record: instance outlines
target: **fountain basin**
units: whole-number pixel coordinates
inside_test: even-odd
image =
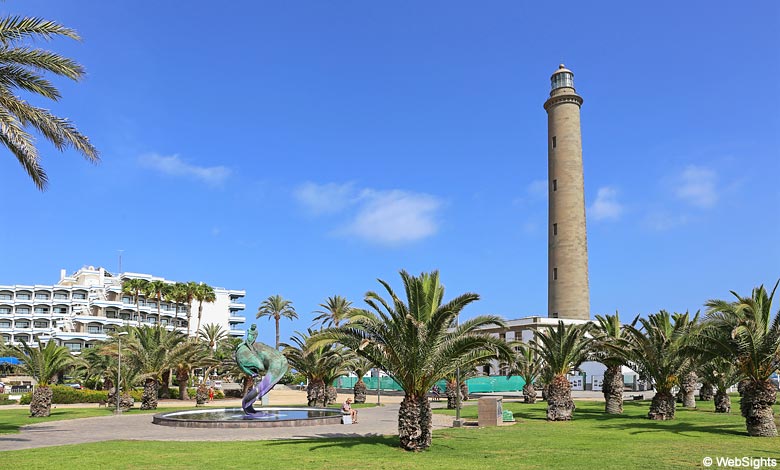
[[[209,408],[161,413],[153,415],[153,424],[169,426],[193,428],[253,428],[311,426],[333,424],[341,424],[342,413],[339,409],[329,408],[294,407],[285,408],[281,407],[265,407],[257,408],[258,414],[245,414],[241,408]]]

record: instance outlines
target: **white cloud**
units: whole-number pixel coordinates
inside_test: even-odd
[[[181,159],[178,155],[163,156],[158,154],[153,153],[140,156],[138,160],[141,165],[167,175],[188,177],[205,183],[210,186],[221,186],[230,175],[232,170],[224,166],[204,167],[190,164]]]
[[[623,211],[623,207],[617,200],[618,191],[614,188],[608,186],[599,188],[597,193],[597,197],[595,201],[590,207],[588,211],[588,217],[597,220],[615,220],[619,219]]]
[[[294,195],[299,202],[311,212],[315,214],[334,213],[339,212],[355,201],[356,198],[352,183],[339,184],[331,183],[320,185],[311,182],[307,182],[295,189]]]
[[[675,195],[680,199],[694,206],[701,208],[709,208],[715,205],[718,199],[718,195],[716,191],[717,173],[713,170],[704,167],[700,167],[693,165],[689,165],[684,170],[681,175],[677,178],[675,191]]]
[[[347,218],[342,224],[342,228],[334,232],[340,235],[356,236],[374,243],[389,245],[411,242],[431,236],[438,231],[437,215],[443,204],[440,199],[432,195],[401,190],[356,189],[352,183],[340,184],[331,183],[320,185],[309,182],[297,188],[294,192],[295,199],[308,210],[316,214],[328,214],[345,213]]]

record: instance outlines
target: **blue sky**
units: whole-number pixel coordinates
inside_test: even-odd
[[[533,2],[155,2],[33,1],[0,3],[3,12],[53,18],[81,32],[83,42],[59,40],[43,45],[81,61],[89,75],[80,83],[59,82],[64,98],[56,104],[34,101],[74,120],[101,151],[102,163],[94,167],[72,152],[60,155],[41,142],[51,187],[40,194],[10,154],[0,159],[0,200],[5,202],[4,228],[0,232],[0,284],[55,282],[61,267],[71,272],[86,264],[116,270],[118,249],[124,250],[123,269],[247,290],[247,316],[252,319],[260,300],[278,293],[293,301],[302,319],[283,323],[282,337],[308,326],[313,312],[328,295],[340,294],[357,302],[383,278],[399,288],[398,269],[416,273],[439,268],[450,296],[472,290],[483,297],[464,314],[494,313],[509,318],[546,313],[546,114],[541,106],[549,94],[549,77],[561,61],[574,71],[577,90],[584,98],[582,115],[592,314],[619,311],[626,318],[663,309],[696,310],[707,300],[780,278],[780,152],[779,7],[777,2],[601,2],[597,4]],[[273,342],[272,323],[260,319],[261,340]]]

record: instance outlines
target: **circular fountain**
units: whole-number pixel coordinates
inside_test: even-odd
[[[201,428],[245,428],[268,427],[307,426],[331,424],[340,424],[343,413],[339,409],[329,408],[289,407],[267,407],[257,409],[257,413],[247,414],[240,408],[221,408],[178,411],[154,414],[153,424],[178,427]]]

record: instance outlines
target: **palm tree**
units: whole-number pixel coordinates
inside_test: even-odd
[[[458,327],[451,327],[464,307],[480,298],[476,293],[466,293],[442,305],[444,287],[440,282],[438,271],[413,276],[401,270],[406,296],[406,302],[399,298],[387,282],[379,280],[389,296],[388,302],[375,292],[367,292],[365,299],[371,310],[344,325],[325,330],[318,337],[325,341],[333,341],[345,345],[361,356],[366,357],[391,376],[405,390],[399,413],[399,435],[401,447],[407,450],[423,450],[431,446],[431,411],[427,395],[435,383],[452,372],[458,366],[467,371],[472,365],[481,363],[488,357],[509,361],[513,354],[507,343],[480,330],[483,326],[502,326],[503,322],[496,316],[479,316],[463,322]]]
[[[313,319],[313,323],[320,322],[322,327],[334,326],[338,327],[340,322],[348,318],[353,311],[352,302],[339,295],[334,295],[336,296],[329,297],[325,303],[319,304],[323,309],[314,312],[321,314]]]
[[[623,402],[624,382],[622,368],[625,363],[625,355],[620,346],[621,337],[623,332],[617,311],[614,315],[595,315],[598,323],[594,346],[594,359],[606,366],[602,389],[605,400],[605,413],[610,414],[623,414]]]
[[[99,161],[98,152],[86,136],[81,134],[69,120],[53,115],[46,109],[35,107],[19,96],[18,92],[31,93],[56,101],[61,97],[60,92],[51,82],[44,78],[43,73],[47,72],[76,81],[82,78],[85,72],[81,65],[70,59],[52,52],[27,46],[24,41],[38,39],[47,40],[57,36],[80,40],[76,31],[54,22],[39,18],[23,18],[16,16],[8,16],[0,20],[0,101],[0,143],[10,150],[40,190],[46,190],[48,178],[40,163],[40,157],[33,138],[25,129],[31,127],[48,140],[60,151],[73,148],[94,164]]]
[[[157,323],[159,324],[161,321],[161,303],[163,297],[169,289],[170,285],[160,280],[148,281],[145,287],[144,294],[147,299],[152,298],[156,298],[157,310]]]
[[[169,287],[164,294],[165,298],[169,303],[173,303],[175,311],[174,312],[174,320],[173,325],[174,329],[178,326],[178,322],[179,304],[185,301],[184,297],[185,285],[179,281],[175,283],[169,286]]]
[[[308,405],[325,407],[330,403],[332,398],[327,388],[337,377],[348,374],[347,361],[347,354],[344,348],[334,343],[326,343],[316,344],[313,337],[314,331],[310,329],[305,333],[297,332],[291,338],[292,344],[282,343],[284,355],[295,370],[307,377],[308,383],[307,391]]]
[[[7,353],[19,359],[22,363],[18,366],[25,375],[33,377],[38,384],[34,391],[30,405],[30,411],[31,417],[45,417],[50,416],[52,396],[52,391],[49,386],[57,375],[62,372],[73,363],[73,358],[66,347],[56,345],[54,340],[49,340],[44,347],[40,342],[35,349],[21,339],[22,346],[9,346],[5,348]]]
[[[533,404],[536,400],[537,393],[534,385],[540,377],[544,366],[534,345],[532,344],[526,344],[518,341],[512,344],[517,351],[513,366],[513,372],[522,376],[525,382],[522,390],[525,403]]]
[[[198,332],[198,337],[206,342],[210,350],[216,351],[218,344],[223,340],[228,337],[227,333],[220,324],[210,323],[204,325]]]
[[[275,346],[278,351],[280,344],[279,322],[282,317],[290,319],[297,319],[298,317],[291,301],[285,299],[280,295],[274,295],[269,297],[260,304],[256,317],[258,319],[264,316],[274,319],[275,323],[276,339]]]
[[[688,352],[688,338],[698,318],[698,313],[692,318],[687,314],[671,314],[664,310],[644,318],[636,317],[632,323],[624,326],[624,338],[621,343],[629,363],[637,371],[652,382],[656,392],[652,400],[648,417],[654,420],[674,420],[675,408],[675,398],[670,391],[679,384],[679,377],[690,368],[692,357]],[[638,322],[641,326],[637,327]]]
[[[716,413],[730,413],[731,405],[730,397],[727,392],[728,388],[739,382],[741,378],[739,370],[734,362],[729,358],[717,357],[699,367],[700,373],[705,382],[715,389],[714,401]]]
[[[146,292],[148,283],[149,281],[142,279],[136,278],[131,279],[127,279],[122,282],[122,293],[127,294],[133,295],[134,300],[136,307],[137,320],[140,322],[140,309],[139,298],[142,293]]]
[[[214,357],[213,352],[205,343],[194,341],[185,341],[178,344],[174,349],[170,351],[170,362],[175,373],[179,388],[179,400],[185,400],[189,399],[187,388],[190,376],[193,369],[203,367],[209,368],[219,363]],[[204,375],[208,378],[208,372]]]
[[[214,288],[207,284],[201,282],[197,286],[194,293],[194,297],[198,302],[198,321],[196,331],[200,331],[201,320],[202,318],[203,302],[212,303],[216,301],[216,296],[214,290]]]
[[[173,353],[176,347],[186,339],[183,335],[175,331],[170,332],[158,325],[154,327],[146,326],[132,329],[127,344],[128,354],[128,362],[139,372],[139,376],[144,379],[144,388],[141,409],[156,409],[160,381],[164,371],[173,368],[175,363]]]
[[[180,291],[181,298],[181,302],[185,304],[186,308],[187,324],[187,337],[190,338],[191,322],[191,315],[192,303],[195,297],[196,292],[198,288],[198,284],[191,281],[186,283],[181,283]]]
[[[750,436],[773,437],[778,435],[774,420],[772,408],[777,398],[776,389],[769,377],[780,367],[780,309],[772,316],[772,302],[780,281],[779,279],[769,295],[763,285],[753,289],[750,297],[743,297],[731,290],[736,300],[731,302],[724,300],[710,300],[705,303],[708,308],[707,319],[700,335],[701,341],[698,345],[705,355],[732,359],[745,380],[740,405],[741,412],[746,421],[747,432]]]
[[[353,391],[354,403],[358,404],[361,403],[365,403],[367,387],[362,378],[375,366],[369,359],[355,355],[347,363],[347,369],[356,374],[357,379],[353,387]]]
[[[571,420],[575,406],[571,396],[571,385],[567,377],[568,374],[578,368],[588,357],[593,339],[586,336],[591,328],[590,324],[572,325],[567,327],[559,320],[557,327],[548,326],[544,330],[535,332],[535,336],[532,342],[544,363],[550,380],[547,384],[547,421],[558,421]]]

